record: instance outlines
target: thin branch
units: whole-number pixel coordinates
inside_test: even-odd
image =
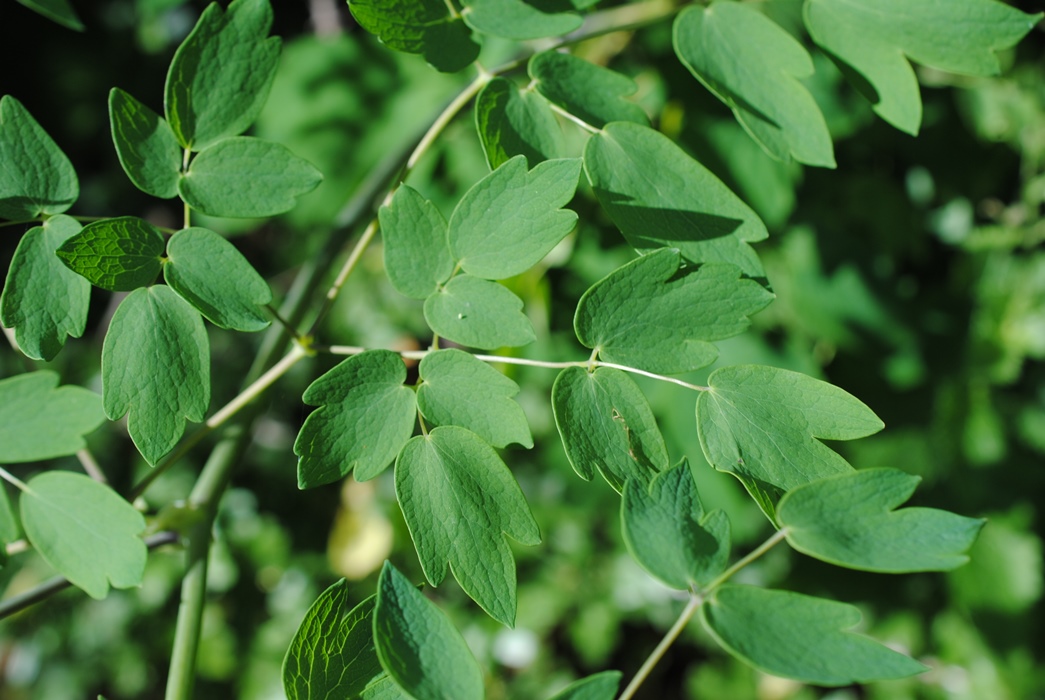
[[[76,456],[87,474],[93,479],[103,484],[108,484],[107,479],[99,464],[98,464],[89,449],[85,448],[77,451]]]
[[[693,384],[678,379],[615,363],[600,361],[596,360],[590,364],[596,367],[602,367],[616,369],[635,374],[678,385],[692,390],[704,392],[710,390],[710,387]]]
[[[619,700],[630,700],[649,675],[652,670],[679,636],[695,613],[703,603],[703,597],[692,593],[689,601],[679,617],[641,667],[620,696]]]
[[[713,581],[702,588],[702,593],[705,595],[709,594],[724,583],[739,571],[749,565],[762,556],[780,542],[785,539],[789,530],[785,527],[777,531],[757,548],[735,563],[727,569]]]
[[[548,105],[552,111],[578,126],[589,133],[596,134],[601,130],[593,126],[577,116],[553,103],[549,102]]]
[[[32,493],[31,489],[23,482],[11,474],[4,468],[0,466],[0,478],[10,483],[23,492],[28,493]]]

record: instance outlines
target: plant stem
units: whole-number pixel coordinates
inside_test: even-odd
[[[785,527],[777,531],[758,547],[736,562],[710,583],[702,588],[702,592],[705,596],[713,591],[724,583],[739,571],[749,565],[762,556],[780,542],[785,539],[789,530]]]
[[[77,451],[76,456],[87,474],[93,479],[103,484],[108,484],[107,479],[99,464],[98,464],[89,449],[85,448]]]
[[[552,111],[558,114],[569,121],[575,124],[583,130],[589,133],[594,134],[599,133],[600,130],[564,109],[553,103],[549,102],[548,105]]]
[[[7,481],[16,487],[21,491],[27,493],[31,493],[31,491],[26,484],[11,474],[4,468],[0,467],[0,478]]]
[[[689,601],[678,618],[643,664],[620,696],[619,700],[630,700],[655,666],[682,632],[692,617],[702,604],[704,599],[701,595],[691,593]]]

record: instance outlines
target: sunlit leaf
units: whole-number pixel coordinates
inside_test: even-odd
[[[446,220],[433,204],[408,185],[401,185],[396,191],[391,202],[380,209],[379,216],[382,235],[385,268],[392,285],[401,293],[414,299],[423,299],[435,292],[439,284],[445,283],[453,271],[454,263],[448,250]]]
[[[427,62],[438,70],[445,72],[458,72],[478,58],[480,46],[471,38],[471,32],[461,19],[452,17],[445,2],[439,0],[350,0],[349,7],[354,18],[364,29],[380,38],[383,43],[394,50],[422,55]]]
[[[593,127],[602,128],[606,123],[616,121],[628,121],[648,126],[649,120],[641,106],[624,99],[638,90],[635,82],[626,76],[567,53],[555,51],[545,51],[534,55],[529,61],[528,70],[537,90],[546,98]]]
[[[59,376],[52,371],[42,370],[0,380],[0,464],[37,461],[75,453],[86,446],[82,436],[95,430],[105,419],[100,397],[95,393],[75,385],[58,386]]]
[[[512,347],[526,345],[536,338],[531,322],[522,312],[523,301],[501,284],[469,275],[457,275],[425,301],[424,314],[429,326],[439,335],[462,345],[483,349],[495,349],[503,346]]]
[[[489,166],[494,170],[516,155],[523,155],[529,164],[535,165],[543,161],[560,157],[564,149],[562,131],[547,101],[543,97],[529,89],[521,90],[505,78],[495,78],[486,85],[477,97],[475,109],[477,128]]]
[[[18,100],[8,94],[0,98],[0,169],[0,217],[13,220],[34,219],[44,214],[58,214],[67,210],[76,200],[79,194],[78,180],[72,165],[67,157]]]
[[[94,285],[112,291],[129,291],[152,284],[160,274],[165,243],[162,233],[157,228],[140,218],[127,216],[91,222],[65,241],[56,251],[58,257],[72,270],[81,275]]]
[[[566,34],[580,27],[582,19],[579,15],[571,12],[544,12],[537,5],[520,0],[465,0],[464,20],[472,27],[478,31],[500,37],[519,40],[536,39]]]
[[[182,150],[169,124],[160,116],[120,88],[112,88],[109,98],[109,113],[113,140],[121,165],[133,184],[144,192],[160,198],[173,198],[179,193],[177,188],[182,162]]]

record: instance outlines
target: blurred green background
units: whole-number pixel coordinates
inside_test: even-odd
[[[914,139],[882,123],[822,54],[809,83],[836,139],[836,172],[771,161],[672,56],[669,23],[630,34],[615,34],[578,46],[577,53],[635,77],[639,100],[660,129],[684,145],[746,200],[766,221],[772,237],[757,247],[778,298],[743,336],[721,343],[720,365],[755,362],[798,370],[836,383],[866,402],[886,422],[887,430],[868,439],[832,445],[857,467],[894,466],[923,477],[912,503],[990,519],[966,567],[949,574],[879,575],[845,571],[779,548],[743,572],[741,580],[852,602],[863,610],[867,633],[916,655],[933,669],[918,678],[828,691],[762,675],[727,657],[693,623],[639,693],[644,698],[1020,700],[1045,697],[1045,617],[1041,599],[1045,482],[1045,36],[1040,26],[1014,51],[1002,53],[1003,77],[969,79],[919,68],[925,111],[922,134]],[[394,496],[390,470],[372,482],[298,491],[291,445],[307,410],[299,400],[304,387],[335,360],[301,363],[274,388],[219,517],[199,666],[198,698],[282,698],[279,664],[302,615],[320,591],[344,574],[360,600],[374,591],[379,564],[386,556],[416,581],[423,578]],[[519,617],[515,631],[487,619],[450,579],[430,593],[452,617],[488,672],[489,698],[542,698],[579,676],[611,667],[632,675],[684,605],[628,558],[619,533],[618,497],[604,482],[583,482],[572,471],[557,439],[548,399],[554,370],[510,367],[535,436],[534,450],[508,449],[503,456],[524,488],[545,539],[539,548],[519,547]],[[346,201],[383,158],[409,144],[467,79],[435,73],[417,57],[389,52],[355,26],[344,2],[273,2],[285,53],[272,95],[253,133],[285,144],[323,170],[327,180],[289,215],[273,222],[203,221],[231,237],[282,296],[299,266],[315,252]],[[117,85],[160,112],[167,63],[205,4],[180,0],[100,0],[74,3],[88,31],[74,34],[7,0],[0,10],[0,93],[16,95],[69,155],[80,176],[82,193],[73,215],[135,215],[174,226],[179,210],[136,191],[121,171],[109,138],[106,104],[109,89]],[[100,603],[72,590],[0,624],[0,699],[162,698],[178,596],[182,554],[173,548],[151,555],[142,590],[115,591]],[[522,354],[548,360],[587,357],[572,335],[572,313],[583,290],[633,255],[583,185],[572,205],[582,217],[578,229],[541,266],[508,283],[523,299],[540,338]],[[321,342],[405,349],[429,344],[419,303],[397,295],[382,273],[380,246],[371,247],[319,336]],[[674,458],[689,457],[706,507],[727,510],[739,554],[769,535],[769,524],[733,478],[711,470],[701,455],[693,419],[694,395],[677,387],[643,381]],[[455,121],[408,181],[448,214],[461,193],[487,172],[470,113]],[[64,379],[100,390],[99,353],[113,299],[95,289],[88,332],[51,363]],[[211,329],[215,408],[232,397],[255,351],[258,337]],[[124,489],[148,469],[118,425],[108,425],[89,439],[116,489]],[[207,452],[205,444],[157,482],[146,498],[150,512],[186,496]],[[0,583],[10,596],[54,574],[35,555],[20,555],[0,570]],[[783,26],[800,32],[800,1],[774,0],[763,6]],[[0,263],[7,269],[19,232],[0,230]],[[20,357],[0,349],[0,377],[25,371]],[[511,54],[512,46],[490,44],[480,60],[492,66]],[[578,152],[584,135],[563,125]],[[78,468],[74,459],[46,467]],[[46,465],[24,465],[20,477]]]

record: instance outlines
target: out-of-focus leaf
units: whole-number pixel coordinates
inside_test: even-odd
[[[544,12],[535,4],[531,4],[522,0],[465,0],[464,20],[473,28],[480,32],[504,38],[520,40],[537,39],[568,34],[581,26],[583,20],[578,14],[571,12]]]

